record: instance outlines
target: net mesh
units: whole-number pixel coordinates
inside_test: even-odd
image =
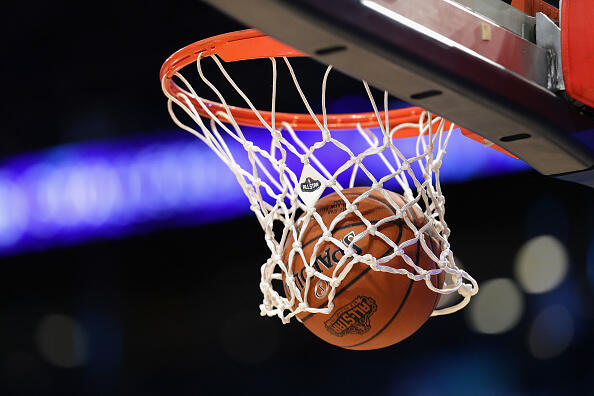
[[[201,140],[217,154],[236,176],[264,232],[264,238],[271,255],[261,267],[262,315],[277,316],[286,324],[294,316],[303,312],[329,314],[333,309],[333,299],[340,284],[355,264],[361,263],[376,271],[381,271],[423,282],[432,291],[443,294],[458,293],[463,297],[456,305],[434,311],[432,315],[451,313],[463,307],[478,290],[477,283],[469,274],[457,266],[448,240],[450,233],[445,217],[445,200],[439,180],[439,170],[454,126],[428,112],[421,112],[415,122],[396,123],[388,117],[389,93],[383,92],[383,110],[380,110],[367,83],[362,83],[378,121],[378,127],[368,128],[357,125],[356,130],[329,130],[326,109],[326,87],[332,67],[328,66],[322,80],[321,101],[322,117],[317,117],[303,92],[289,58],[271,58],[272,79],[270,117],[266,120],[228,73],[217,55],[209,57],[215,63],[227,84],[237,92],[262,125],[258,130],[240,125],[222,93],[204,74],[203,63],[207,60],[200,55],[195,63],[200,80],[215,94],[225,111],[212,111],[208,102],[199,96],[189,81],[179,72],[174,76],[183,88],[174,95],[168,92],[163,81],[163,89],[168,98],[168,109],[175,123]],[[281,61],[286,66],[298,95],[317,126],[317,130],[297,131],[288,122],[275,122],[278,72]],[[345,202],[344,210],[326,225],[315,208],[315,202],[307,202],[300,187],[300,174],[307,168],[321,176],[321,191],[328,193],[336,192]],[[357,204],[376,191],[381,193],[393,208],[394,214],[379,221],[369,221],[357,208]],[[331,274],[324,274],[315,263],[317,250],[325,243],[331,243],[344,252]],[[354,212],[365,225],[365,229],[348,240],[339,240],[332,236],[337,223]],[[356,242],[370,235],[381,238],[390,246],[390,253],[381,258],[355,250]],[[378,230],[382,224],[400,219],[412,230],[414,237],[397,243]],[[303,250],[303,236],[310,222],[317,222],[323,234],[315,243],[314,254],[307,258]],[[308,291],[320,280],[330,286],[325,307],[313,307],[308,300]],[[436,265],[434,269],[425,270],[406,254],[406,247],[418,243]],[[354,200],[348,200],[342,193],[343,189],[355,186],[368,187]],[[404,205],[397,205],[385,189],[401,192],[406,201]],[[425,220],[419,228],[411,217],[411,208],[422,211]],[[417,131],[415,138],[398,139],[400,131],[412,128]],[[441,252],[438,256],[428,245],[429,237],[439,241]],[[388,262],[399,256],[407,265],[401,268],[393,268]],[[434,286],[431,277],[445,272],[443,285]],[[303,270],[294,273],[295,258],[299,256],[304,264]],[[175,111],[179,107],[191,120],[186,123]]]

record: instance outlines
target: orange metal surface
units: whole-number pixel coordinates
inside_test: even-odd
[[[565,0],[562,4],[561,43],[562,53],[562,64],[565,87],[568,94],[572,97],[589,106],[594,108],[594,28],[592,24],[594,20],[594,3],[589,0]]]
[[[558,21],[559,19],[559,9],[549,4],[543,0],[513,0],[511,5],[516,8],[531,16],[535,16],[537,12],[541,12],[546,15],[553,20]]]

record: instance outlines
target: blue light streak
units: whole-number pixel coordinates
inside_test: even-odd
[[[0,254],[78,242],[94,238],[113,238],[142,232],[167,225],[195,225],[233,217],[245,213],[249,208],[237,183],[228,169],[209,150],[194,139],[171,133],[170,138],[152,137],[125,142],[99,143],[66,146],[15,158],[0,165]]]
[[[68,245],[99,238],[117,238],[165,227],[206,224],[236,217],[249,213],[249,205],[232,172],[201,141],[176,131],[123,141],[101,142],[63,146],[6,160],[0,166],[0,255],[4,255],[56,246]],[[472,179],[527,169],[525,164],[479,144],[455,133],[450,142],[441,177],[443,182],[460,182]],[[257,144],[267,147],[269,137],[261,129],[247,128],[246,135]],[[337,169],[345,158],[331,155],[331,150],[321,158],[329,169]],[[415,138],[399,139],[399,145],[406,151],[414,150]],[[386,172],[378,160],[367,165],[372,172]],[[356,132],[341,132],[344,140],[357,139]],[[290,164],[298,175],[301,164],[294,160]],[[239,152],[243,148],[231,143],[231,152]]]

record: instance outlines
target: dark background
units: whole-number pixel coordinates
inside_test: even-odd
[[[259,268],[267,253],[257,221],[249,216],[208,226],[176,228],[118,240],[100,241],[1,258],[0,395],[120,394],[125,395],[216,394],[392,394],[397,395],[592,394],[593,360],[593,283],[588,283],[586,257],[594,232],[594,194],[586,187],[562,182],[530,172],[446,186],[448,218],[453,229],[451,241],[460,260],[479,282],[513,275],[513,261],[518,250],[529,237],[552,234],[565,244],[570,258],[569,273],[558,289],[539,295],[525,295],[526,312],[517,326],[502,335],[486,335],[471,331],[463,313],[432,319],[414,336],[388,349],[365,352],[346,351],[323,343],[296,322],[283,326],[278,319],[259,317]],[[173,128],[158,81],[158,71],[165,58],[178,48],[205,37],[244,27],[204,5],[192,0],[171,0],[167,2],[141,1],[89,3],[59,1],[4,4],[3,42],[2,157],[72,142],[119,138]],[[76,319],[87,333],[88,353],[84,364],[71,369],[49,363],[38,350],[36,331],[44,315],[59,313]],[[541,308],[553,303],[566,304],[574,319],[574,336],[566,351],[550,360],[533,358],[526,344],[529,326]],[[256,91],[260,85],[256,80],[248,90]]]

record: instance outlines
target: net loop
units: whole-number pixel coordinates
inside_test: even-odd
[[[445,219],[445,200],[439,178],[448,142],[455,127],[452,123],[419,108],[389,109],[389,94],[383,92],[381,109],[366,81],[361,82],[373,111],[369,113],[347,114],[327,114],[326,91],[333,67],[327,67],[321,82],[321,114],[316,114],[302,89],[289,57],[305,55],[286,46],[267,41],[258,42],[274,46],[267,50],[239,48],[241,40],[262,40],[267,37],[256,31],[243,31],[196,43],[169,58],[161,70],[162,89],[168,98],[168,110],[175,123],[204,142],[232,171],[249,201],[249,207],[262,227],[270,256],[260,267],[261,279],[259,286],[262,293],[261,315],[277,316],[285,323],[301,312],[329,314],[334,308],[333,300],[341,283],[354,265],[366,265],[371,269],[425,283],[430,290],[442,294],[458,293],[463,298],[456,305],[433,311],[434,316],[455,312],[465,306],[478,291],[478,284],[467,272],[458,267],[448,239],[451,231]],[[270,111],[258,110],[224,67],[219,55],[226,61],[259,57],[269,57],[272,77]],[[344,202],[344,208],[327,225],[315,208],[315,201],[309,203],[300,192],[300,177],[306,168],[321,175],[320,189],[328,194],[335,192]],[[303,114],[280,113],[276,110],[277,80],[282,65],[290,76],[294,89],[307,111]],[[394,214],[372,222],[359,211],[358,204],[378,191],[393,208]],[[204,61],[213,62],[226,83],[241,99],[247,107],[230,106],[221,91],[205,76]],[[342,252],[331,273],[324,274],[314,261],[325,243],[332,243]],[[179,70],[193,62],[201,82],[220,102],[202,99]],[[364,226],[362,231],[342,240],[335,239],[332,232],[347,215],[358,217]],[[357,249],[357,242],[369,236],[382,239],[391,248],[385,256],[377,257]],[[411,238],[396,243],[381,231],[383,224],[401,220],[414,233]],[[307,301],[308,291],[322,280],[329,288],[326,307],[315,308]],[[425,270],[407,254],[407,247],[418,244],[435,264],[435,269]],[[313,253],[307,258],[304,252],[304,233],[312,222],[318,225],[322,234],[313,244]],[[366,186],[365,190],[351,202],[341,191],[356,186]],[[406,201],[400,206],[386,190],[400,192]],[[398,269],[389,265],[394,258],[400,258],[406,265]],[[445,274],[443,284],[435,285],[432,279]],[[304,263],[303,269],[295,273],[297,257]],[[434,240],[442,251],[437,255],[432,248]],[[419,223],[413,213],[422,213],[423,222]],[[283,61],[277,64],[277,56]]]

